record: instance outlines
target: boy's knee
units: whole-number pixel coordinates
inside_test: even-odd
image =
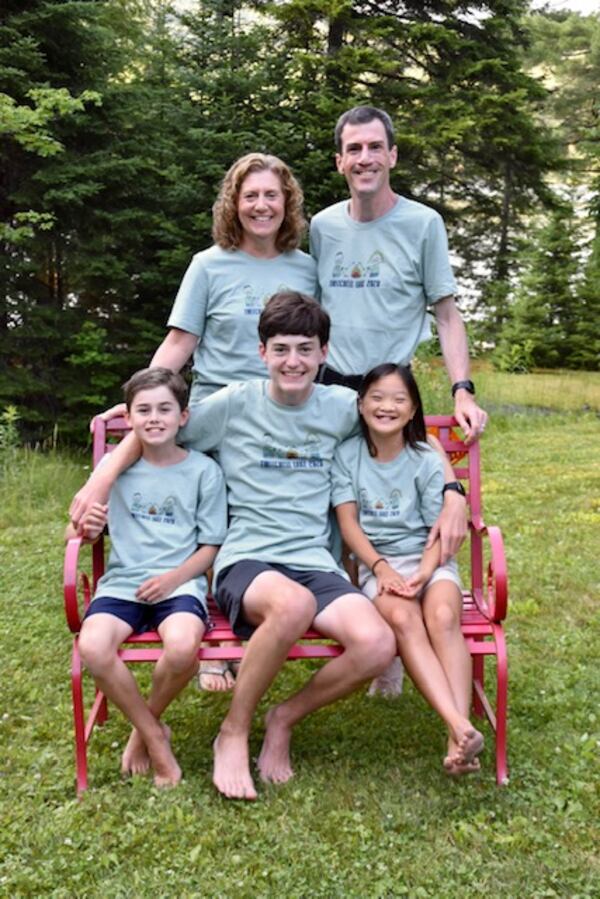
[[[295,635],[308,629],[316,614],[316,601],[313,595],[309,590],[298,584],[291,583],[284,586],[274,594],[269,605],[267,617],[272,627],[280,631],[282,636]]]
[[[192,668],[196,664],[198,651],[201,641],[191,634],[180,634],[175,638],[169,638],[163,642],[163,650],[167,664],[174,674],[179,674],[184,673]]]
[[[353,643],[353,649],[359,661],[362,676],[367,679],[377,676],[386,669],[396,654],[397,648],[395,637],[391,629],[382,619],[381,621],[367,625]]]
[[[92,675],[101,671],[107,664],[114,652],[107,641],[101,640],[97,634],[92,634],[84,629],[81,632],[78,643],[80,656],[83,664]]]

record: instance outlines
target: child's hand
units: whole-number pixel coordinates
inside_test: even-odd
[[[136,598],[141,601],[149,603],[159,602],[167,598],[181,583],[173,572],[166,572],[166,573],[149,578],[140,585],[136,592]]]
[[[405,595],[404,591],[406,582],[406,579],[395,571],[386,561],[378,566],[377,575],[377,594],[380,595],[386,592],[401,596]]]
[[[400,595],[402,595],[408,598],[414,598],[420,593],[427,582],[430,576],[427,572],[423,572],[419,570],[410,577],[405,580],[403,591]]]
[[[108,505],[97,502],[94,502],[80,520],[79,529],[81,535],[85,541],[95,541],[103,531],[107,523],[107,519]]]

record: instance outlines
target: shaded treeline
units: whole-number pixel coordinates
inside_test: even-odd
[[[580,319],[581,291],[591,289],[590,309],[597,308],[596,287],[582,273],[586,254],[565,201],[552,186],[552,174],[567,182],[573,169],[566,152],[576,101],[548,112],[556,97],[526,70],[545,41],[554,47],[556,69],[567,64],[572,42],[562,54],[556,38],[572,19],[583,23],[577,37],[584,51],[599,20],[576,17],[528,17],[525,0],[468,3],[434,0],[404,2],[361,0],[283,0],[279,2],[216,0],[182,4],[183,12],[160,0],[5,0],[0,15],[0,117],[2,248],[0,316],[0,405],[17,404],[26,438],[45,437],[58,421],[65,437],[78,434],[89,413],[119,398],[118,385],[132,370],[146,364],[160,339],[180,278],[192,254],[210,243],[211,208],[222,172],[237,156],[255,149],[279,154],[292,166],[304,186],[309,215],[344,195],[344,185],[333,166],[332,128],[338,115],[352,103],[367,102],[387,108],[396,123],[399,160],[393,183],[397,191],[433,205],[445,215],[476,338],[490,345],[503,341],[519,345],[513,308],[519,308],[518,281],[543,240],[531,225],[544,210],[572,223],[566,301],[548,313],[558,328],[559,357],[549,363],[591,367],[585,333],[572,360],[565,359],[561,315],[571,296],[567,317]],[[578,139],[579,159],[592,159],[592,172],[579,173],[593,189],[585,200],[589,240],[594,236],[599,209],[594,204],[596,143],[589,137],[597,122],[591,109],[589,129]],[[531,27],[542,18],[548,33]],[[541,363],[528,345],[529,363]]]

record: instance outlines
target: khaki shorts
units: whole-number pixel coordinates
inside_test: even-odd
[[[404,577],[409,577],[417,571],[421,560],[421,553],[403,556],[382,556],[396,572]],[[423,589],[422,593],[430,586],[440,580],[451,580],[462,593],[462,586],[458,572],[456,560],[452,558],[436,569]],[[374,600],[377,594],[377,578],[364,564],[360,563],[359,568],[359,587],[369,599]]]

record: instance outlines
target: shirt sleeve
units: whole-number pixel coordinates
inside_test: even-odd
[[[225,387],[196,404],[190,407],[190,413],[188,421],[184,427],[179,429],[177,437],[177,442],[184,447],[203,452],[208,452],[217,450],[223,441],[226,431],[230,410],[230,397],[231,391],[230,387]]]
[[[209,290],[206,261],[202,258],[202,254],[197,254],[192,260],[181,282],[168,322],[168,327],[181,329],[200,337],[204,334],[206,321]]]
[[[210,459],[206,459],[209,464],[203,472],[199,482],[198,500],[196,512],[197,539],[199,544],[220,545],[224,542],[227,529],[227,504],[225,483],[223,474],[218,464]]]
[[[354,487],[352,475],[348,462],[348,444],[344,442],[336,451],[334,455],[331,472],[331,505],[335,507],[347,502],[356,502],[357,498]]]
[[[423,243],[422,260],[423,269],[422,276],[425,294],[428,305],[434,304],[443,298],[455,294],[457,289],[449,258],[447,234],[444,223],[440,215],[435,212],[425,231]]]
[[[442,460],[434,449],[428,448],[427,453],[419,470],[416,481],[421,505],[421,515],[427,527],[431,527],[435,522],[441,511],[443,503],[443,496],[444,476]]]
[[[314,260],[318,263],[320,251],[320,236],[318,231],[318,227],[314,219],[312,218],[309,229],[309,247],[310,253]]]

